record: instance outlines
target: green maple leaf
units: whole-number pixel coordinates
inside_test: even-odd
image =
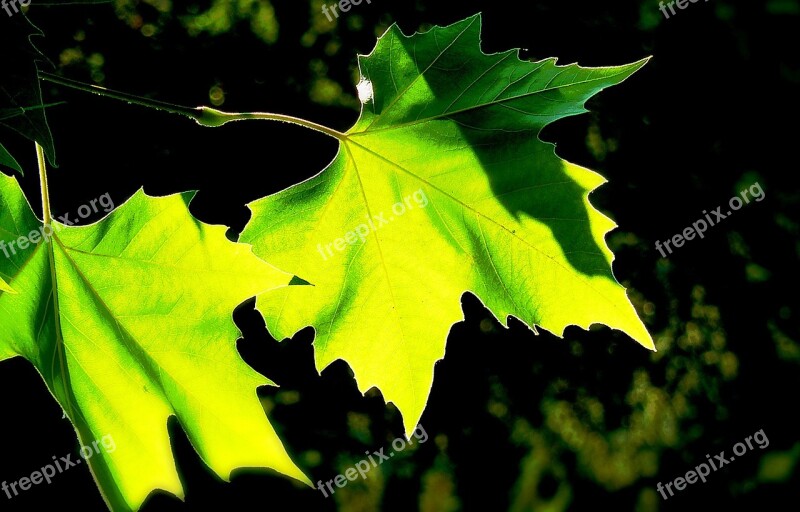
[[[38,74],[39,63],[48,62],[31,41],[32,36],[43,36],[41,30],[30,22],[27,16],[22,13],[18,13],[3,22],[3,33],[6,43],[0,56],[0,126],[11,128],[30,140],[38,142],[44,149],[48,159],[53,166],[56,162],[55,149],[52,135],[46,119],[45,108],[42,97]]]
[[[17,171],[21,174],[23,174],[22,168],[19,164],[14,158],[6,149],[1,143],[0,145],[0,165],[5,166],[12,169]]]
[[[84,446],[110,435],[117,449],[109,453],[103,451],[87,460],[111,510],[137,510],[154,488],[184,497],[170,447],[166,421],[175,415],[204,462],[225,481],[238,467],[266,467],[308,483],[307,479],[292,462],[266,417],[255,388],[272,383],[243,363],[234,344],[240,333],[231,319],[234,308],[248,298],[288,285],[292,277],[259,260],[248,246],[227,241],[224,226],[203,225],[189,214],[188,205],[193,193],[154,198],[140,192],[97,224],[72,228],[57,224],[50,240],[40,236],[51,232],[35,217],[16,180],[0,174],[0,276],[16,293],[0,292],[0,360],[21,355],[36,367],[49,389],[68,414]],[[26,235],[34,244],[19,243]]]
[[[556,65],[553,58],[531,63],[519,60],[517,49],[487,56],[480,49],[480,15],[408,38],[394,25],[381,37],[371,55],[360,57],[362,113],[354,127],[340,137],[339,153],[327,168],[311,179],[252,204],[253,217],[241,237],[259,255],[309,281],[315,286],[289,289],[258,297],[257,305],[274,336],[281,340],[310,324],[316,329],[315,352],[319,372],[338,358],[349,362],[362,392],[375,386],[402,411],[407,432],[412,430],[423,412],[432,384],[434,363],[445,355],[445,341],[453,324],[463,319],[459,298],[466,291],[476,294],[503,324],[510,315],[559,335],[569,325],[603,324],[625,332],[647,348],[654,348],[652,340],[611,270],[613,256],[603,238],[616,225],[590,205],[588,194],[605,181],[599,174],[557,158],[553,145],[537,138],[542,127],[560,118],[585,112],[584,102],[602,89],[621,82],[644,65],[646,60],[619,67],[589,68]]]
[[[29,107],[22,107],[10,109],[0,109],[0,123],[7,122],[12,119],[26,116],[29,112],[42,109],[60,104],[61,103],[53,103],[51,104],[43,104],[39,106]],[[0,165],[7,167],[24,175],[23,169],[10,152],[0,143]]]

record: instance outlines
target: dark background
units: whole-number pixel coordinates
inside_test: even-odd
[[[610,181],[592,195],[593,202],[621,226],[607,237],[616,257],[613,268],[652,333],[659,351],[651,354],[617,331],[568,329],[563,340],[547,333],[536,336],[517,320],[505,331],[471,295],[462,298],[467,321],[453,327],[445,360],[438,363],[431,398],[421,423],[431,438],[327,498],[275,474],[244,472],[225,485],[206,469],[176,424],[171,425],[177,463],[188,494],[185,504],[163,494],[151,498],[144,510],[536,511],[606,509],[647,511],[721,508],[734,505],[796,511],[800,490],[800,442],[797,393],[800,382],[800,307],[796,292],[800,251],[796,149],[800,68],[797,40],[800,0],[696,2],[665,20],[654,1],[371,1],[328,23],[317,0],[234,0],[220,1],[118,0],[100,5],[31,6],[27,15],[47,36],[35,41],[60,75],[188,106],[215,104],[227,111],[272,111],[298,116],[344,131],[356,120],[356,55],[371,52],[377,36],[396,21],[407,34],[483,12],[484,51],[523,47],[523,58],[559,57],[559,62],[596,66],[623,64],[653,54],[651,62],[631,79],[589,101],[590,113],[549,125],[541,138],[557,143],[559,156],[601,172]],[[142,186],[152,196],[199,189],[191,210],[201,221],[229,225],[234,238],[249,219],[245,204],[316,174],[335,155],[336,141],[298,127],[268,122],[234,123],[218,129],[203,128],[186,119],[43,82],[44,102],[67,102],[48,111],[60,166],[49,173],[54,214],[64,214],[107,192],[118,205]],[[245,335],[238,345],[245,360],[282,387],[261,390],[263,403],[294,459],[314,481],[330,479],[402,434],[401,417],[374,389],[362,398],[345,363],[338,362],[318,376],[314,368],[310,328],[282,344],[270,338],[250,301],[235,316]],[[32,366],[19,358],[0,364],[4,444],[0,453],[0,480],[13,481],[78,448],[74,433]],[[9,501],[0,493],[3,510],[105,509],[87,468],[82,465]],[[654,250],[654,241],[667,239],[756,180],[767,194],[665,259]],[[770,441],[665,502],[655,491],[655,483],[670,481],[762,428]],[[0,139],[27,170],[22,186],[38,212],[39,198],[33,144],[5,130]]]

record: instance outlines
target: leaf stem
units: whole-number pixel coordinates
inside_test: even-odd
[[[43,220],[46,226],[48,226],[52,223],[52,219],[50,207],[50,203],[49,190],[47,178],[46,162],[43,147],[36,141],[36,148],[41,190],[42,204]]]
[[[85,83],[44,72],[39,72],[40,79],[75,89],[104,96],[126,102],[191,118],[199,124],[208,127],[218,127],[232,121],[251,120],[268,120],[284,122],[304,127],[327,135],[342,141],[348,137],[344,134],[338,131],[316,123],[288,115],[260,112],[231,113],[204,106],[194,108],[146,98],[118,91],[95,85]]]
[[[48,256],[49,268],[51,277],[53,308],[56,336],[54,358],[58,359],[60,371],[61,381],[63,388],[64,400],[66,404],[67,414],[72,421],[76,420],[75,411],[72,406],[69,389],[69,375],[65,364],[64,342],[61,325],[57,278],[54,255],[53,250],[48,250]],[[56,237],[52,224],[52,217],[50,205],[50,199],[45,156],[42,146],[37,141],[36,149],[39,172],[42,201],[43,220],[45,228],[43,232],[49,232],[51,237]],[[54,243],[50,239],[43,243]],[[55,373],[51,377],[55,379]],[[53,385],[57,385],[54,379]]]
[[[204,126],[216,127],[232,121],[251,120],[270,120],[283,122],[300,126],[325,134],[338,140],[343,141],[347,139],[346,134],[319,124],[304,119],[282,114],[259,112],[231,113],[222,111],[208,107],[198,107],[194,110],[200,112],[199,117],[194,118],[198,123]]]
[[[72,406],[72,401],[69,394],[69,376],[64,360],[64,336],[61,330],[61,318],[58,297],[58,279],[56,273],[56,264],[53,250],[48,250],[47,257],[50,268],[50,277],[53,288],[53,314],[56,328],[55,357],[58,361],[67,411],[70,420],[75,421],[75,411]],[[36,142],[36,158],[39,164],[39,181],[42,191],[42,219],[46,228],[41,233],[48,232],[55,236],[52,225],[54,216],[50,213],[50,188],[47,184],[47,162],[44,156],[44,148]],[[54,243],[50,240],[45,240],[45,243]]]

